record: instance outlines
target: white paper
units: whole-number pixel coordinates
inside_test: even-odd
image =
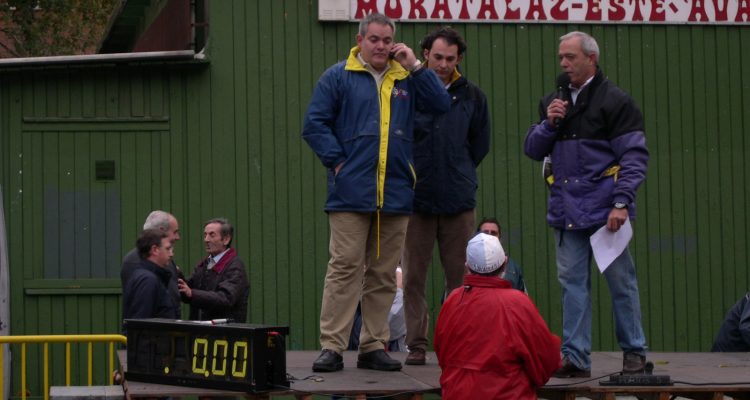
[[[595,232],[590,238],[590,242],[595,260],[601,273],[603,273],[616,258],[624,251],[632,237],[632,228],[629,217],[616,233],[607,229],[606,225]]]

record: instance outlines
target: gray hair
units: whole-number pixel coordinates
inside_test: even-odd
[[[155,210],[150,213],[146,219],[143,226],[143,230],[154,229],[160,230],[164,232],[168,232],[170,228],[170,219],[172,216],[171,214],[164,211],[159,210]]]
[[[216,223],[220,225],[220,233],[222,238],[229,236],[230,240],[227,246],[230,247],[234,235],[234,231],[233,227],[226,218],[213,218],[204,223],[204,229],[208,224]]]
[[[578,31],[574,31],[564,35],[559,38],[560,42],[568,39],[575,38],[580,38],[581,46],[583,53],[587,56],[594,54],[598,58],[600,54],[599,47],[596,41],[593,37],[586,33]]]
[[[396,30],[395,23],[388,17],[382,14],[376,13],[371,13],[361,20],[359,26],[359,35],[363,37],[366,35],[368,27],[372,23],[377,23],[381,25],[387,25],[391,27],[395,37]]]

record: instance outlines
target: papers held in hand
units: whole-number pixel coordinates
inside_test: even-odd
[[[620,254],[624,251],[632,237],[632,228],[629,217],[617,232],[613,232],[607,229],[606,224],[594,233],[590,238],[590,242],[594,257],[600,272],[603,273]]]

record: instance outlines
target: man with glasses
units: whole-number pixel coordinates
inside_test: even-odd
[[[180,240],[180,230],[178,221],[173,215],[165,211],[159,210],[153,210],[147,217],[143,225],[143,230],[155,229],[165,233],[174,248],[175,243]],[[134,270],[137,269],[141,261],[141,257],[137,248],[133,248],[123,257],[120,275],[121,279],[121,287],[125,288]],[[178,288],[177,287],[177,279],[182,277],[182,272],[171,258],[166,266],[171,275],[168,285],[168,290],[174,301],[178,306],[177,313],[173,318],[180,319],[180,313],[179,306],[181,302]]]
[[[167,266],[173,256],[172,243],[166,233],[157,229],[148,229],[143,231],[137,240],[136,245],[140,259],[140,263],[134,267],[123,289],[123,319],[150,318],[167,318],[172,319],[177,318],[179,311],[179,303],[175,303],[167,288],[173,276]]]

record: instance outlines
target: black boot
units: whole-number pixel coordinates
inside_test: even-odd
[[[332,350],[324,349],[316,360],[314,361],[312,369],[315,372],[333,372],[338,371],[343,369],[343,360],[342,356]]]
[[[400,362],[391,358],[384,350],[377,350],[362,354],[358,356],[357,368],[378,370],[385,371],[396,371],[401,370],[402,366]]]

